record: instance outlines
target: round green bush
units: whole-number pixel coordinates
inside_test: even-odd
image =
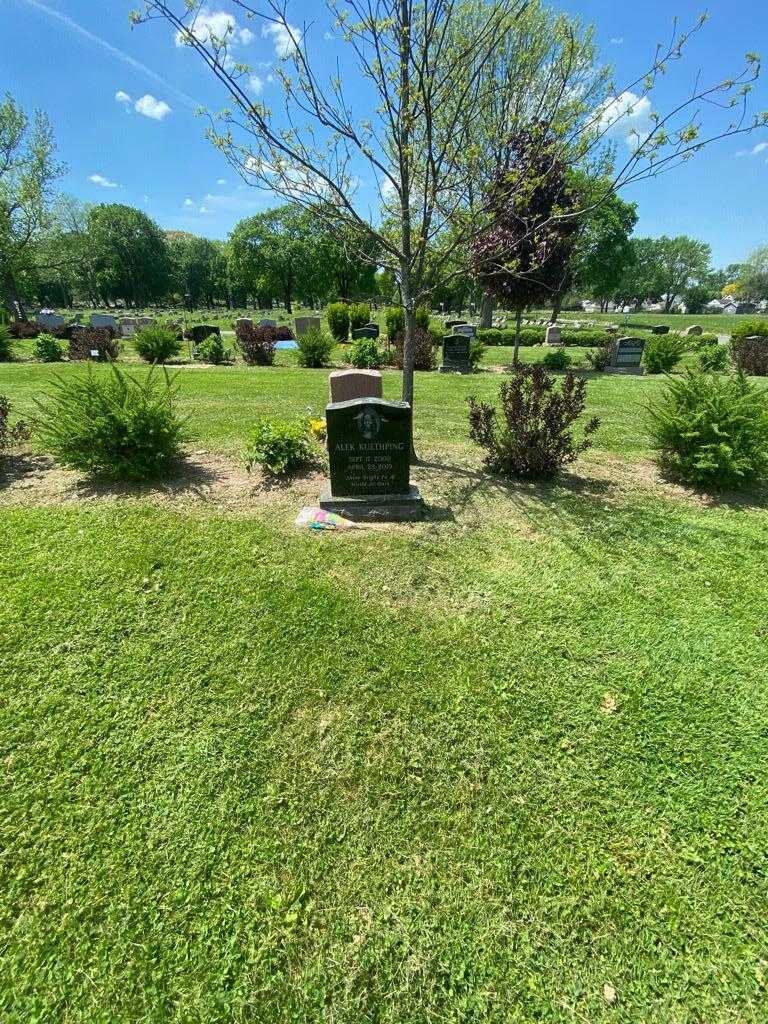
[[[389,307],[385,313],[385,326],[388,340],[393,343],[399,334],[403,333],[405,324],[404,310],[400,307]]]
[[[223,342],[220,335],[210,335],[203,341],[197,345],[197,356],[200,361],[213,365],[219,365],[223,363],[231,361],[232,354],[230,350],[224,348]]]
[[[326,316],[331,334],[336,341],[341,343],[346,342],[349,334],[350,324],[350,308],[344,303],[333,303],[328,306],[326,312]]]
[[[667,373],[674,369],[680,361],[685,351],[685,342],[678,336],[670,333],[665,335],[653,335],[646,341],[643,360],[647,373],[652,374]]]
[[[334,347],[334,339],[320,330],[311,330],[295,339],[298,347],[298,361],[300,366],[308,368],[320,368],[327,365]]]
[[[56,338],[47,333],[39,334],[35,340],[34,351],[35,359],[42,362],[59,362],[63,360],[64,351],[63,347]]]
[[[568,352],[562,348],[557,348],[547,352],[542,360],[542,364],[548,369],[558,371],[563,371],[569,368],[572,362],[572,358]]]
[[[353,343],[350,355],[350,361],[353,366],[360,369],[376,369],[380,367],[382,363],[382,356],[375,339],[363,338],[359,338]]]
[[[727,369],[729,361],[729,351],[727,347],[716,340],[698,348],[698,363],[701,370],[705,372],[719,372]]]
[[[176,333],[170,329],[157,325],[148,327],[136,334],[134,344],[138,355],[145,361],[155,363],[162,363],[179,355],[182,345]]]
[[[371,322],[371,310],[369,305],[363,303],[359,304],[354,304],[349,307],[349,322],[350,330],[354,331],[365,326]]]
[[[262,418],[255,425],[246,453],[246,464],[249,471],[257,464],[267,473],[276,476],[283,476],[297,471],[314,463],[317,459],[308,434],[306,425],[300,420],[286,420]]]
[[[660,399],[651,409],[651,431],[662,465],[688,483],[707,489],[738,488],[764,476],[768,470],[768,391],[751,384],[743,374],[720,375],[697,372],[689,369],[680,379],[672,379]]]
[[[160,377],[155,369],[137,379],[110,363],[109,368],[95,371],[89,363],[88,374],[56,379],[46,400],[36,403],[38,411],[34,421],[35,430],[43,448],[62,465],[97,476],[119,480],[144,480],[163,476],[180,453],[185,429],[176,414],[174,406],[176,392],[166,371]]]

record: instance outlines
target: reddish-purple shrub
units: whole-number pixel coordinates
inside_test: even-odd
[[[275,348],[278,337],[278,329],[267,325],[255,325],[249,321],[242,321],[237,324],[236,331],[237,344],[245,362],[252,366],[266,366],[273,365],[275,356]]]
[[[114,336],[114,330],[109,327],[77,327],[72,329],[69,341],[69,359],[75,361],[94,359],[99,361],[116,360],[120,352],[120,343]],[[95,356],[91,353],[96,352],[99,354]]]
[[[484,464],[493,472],[510,477],[552,477],[593,444],[589,436],[599,428],[599,419],[593,418],[585,425],[583,439],[576,444],[571,429],[584,410],[586,402],[586,382],[570,372],[565,375],[560,386],[542,365],[518,365],[512,372],[511,379],[502,383],[500,390],[501,417],[496,408],[470,397],[470,436],[485,452]]]
[[[735,365],[740,370],[747,375],[762,376],[768,376],[768,337],[754,336],[746,337],[732,337],[731,348]]]
[[[432,335],[426,330],[417,326],[415,331],[414,342],[414,369],[427,371],[434,370],[436,365],[436,352]],[[401,332],[395,337],[394,364],[399,369],[403,369],[405,335]]]
[[[282,341],[295,340],[293,330],[286,325],[276,327],[276,341]]]

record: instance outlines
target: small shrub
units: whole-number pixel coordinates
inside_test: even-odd
[[[448,332],[442,322],[437,320],[430,320],[427,330],[432,340],[432,344],[438,349],[442,346],[444,338]]]
[[[249,471],[257,464],[267,473],[276,476],[283,476],[297,471],[312,464],[317,460],[309,438],[306,424],[298,420],[293,421],[263,418],[256,423],[246,454],[246,464]]]
[[[334,347],[334,339],[320,330],[311,330],[297,338],[298,352],[298,361],[300,366],[308,368],[319,368],[327,365]]]
[[[7,362],[13,359],[12,348],[13,343],[10,331],[7,326],[0,324],[0,362]]]
[[[749,337],[759,337],[768,339],[768,319],[750,318],[741,320],[731,331],[731,337],[732,341]]]
[[[485,343],[476,338],[472,338],[470,342],[470,349],[469,360],[471,368],[475,371],[477,370],[482,360],[483,355],[487,347]]]
[[[759,335],[732,337],[731,350],[734,362],[738,370],[746,374],[756,376],[768,376],[768,336]]]
[[[42,332],[42,328],[37,323],[29,321],[16,321],[11,325],[9,329],[11,337],[18,340],[29,339],[34,339]]]
[[[729,360],[729,352],[726,346],[720,344],[717,340],[698,347],[698,364],[700,369],[704,372],[720,372],[727,369]]]
[[[250,322],[238,323],[236,330],[236,337],[237,345],[246,364],[250,366],[270,366],[274,364],[276,344],[278,340],[278,330],[270,325],[258,326]]]
[[[350,361],[353,366],[360,369],[376,369],[380,367],[382,362],[382,356],[375,339],[359,338],[353,342],[350,357]]]
[[[196,352],[198,360],[213,365],[219,365],[223,363],[231,361],[232,355],[231,350],[225,349],[220,334],[211,334],[197,346]]]
[[[672,380],[658,402],[651,408],[652,434],[663,465],[686,482],[705,488],[718,489],[743,486],[768,472],[768,391],[751,384],[742,373],[729,376],[699,373],[689,369],[681,379]]]
[[[134,378],[111,364],[108,371],[95,371],[89,366],[87,375],[57,379],[46,402],[37,402],[38,411],[34,425],[43,447],[62,465],[97,476],[120,480],[145,480],[163,475],[179,455],[184,429],[174,410],[175,388],[164,368],[160,379],[154,369],[140,378]]]
[[[370,322],[371,314],[371,310],[369,305],[363,303],[359,304],[355,304],[349,307],[349,326],[352,331],[365,327]]]
[[[405,323],[404,310],[400,307],[389,307],[385,313],[385,326],[387,337],[391,344],[398,336],[404,332]]]
[[[613,343],[609,341],[599,348],[590,350],[585,353],[586,360],[591,369],[597,372],[604,372],[606,368],[610,365],[613,355]]]
[[[140,331],[135,335],[134,342],[137,353],[144,361],[155,363],[162,363],[179,355],[182,345],[175,332],[165,327],[159,326],[150,326]]]
[[[415,315],[416,326],[423,330],[428,330],[430,326],[431,313],[428,306],[421,306],[416,308]]]
[[[23,421],[18,421],[11,426],[10,419],[11,406],[6,396],[0,395],[0,459],[11,450],[14,445],[29,438],[30,434],[29,426]]]
[[[350,307],[343,303],[333,303],[328,306],[326,312],[326,316],[331,334],[334,340],[342,343],[347,341],[350,327]]]
[[[436,352],[431,333],[421,328],[417,328],[415,334],[414,357],[414,369],[426,371],[434,370],[436,365]],[[405,337],[402,332],[395,338],[395,348],[394,365],[402,371],[403,365]]]
[[[679,336],[671,334],[653,335],[646,342],[643,359],[646,370],[649,374],[668,373],[680,362],[685,350],[685,344]]]
[[[94,359],[100,362],[113,361],[118,358],[120,351],[120,344],[110,328],[100,328],[76,326],[72,328],[69,341],[69,357],[71,361],[90,360]],[[94,351],[97,355],[93,356]]]
[[[34,351],[35,359],[39,361],[49,363],[62,361],[64,353],[64,349],[57,339],[50,334],[44,333],[38,336],[35,342]]]
[[[520,365],[515,368],[511,379],[502,383],[500,390],[501,409],[500,416],[496,408],[470,397],[470,436],[485,452],[484,465],[493,472],[509,477],[552,477],[592,444],[591,435],[599,428],[599,420],[595,417],[585,425],[583,439],[576,443],[571,429],[584,410],[586,403],[586,383],[569,372],[559,386],[542,365]]]
[[[561,348],[556,348],[546,353],[542,361],[542,365],[550,370],[559,371],[567,370],[572,364],[572,358],[566,350]]]

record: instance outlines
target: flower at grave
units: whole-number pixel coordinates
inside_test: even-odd
[[[310,418],[309,423],[309,430],[313,437],[319,441],[324,441],[327,433],[327,426],[325,418]]]

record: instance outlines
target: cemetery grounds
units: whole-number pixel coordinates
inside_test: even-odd
[[[589,412],[602,418],[595,449],[555,484],[506,484],[485,475],[468,435],[466,396],[496,398],[505,349],[488,349],[484,372],[469,378],[418,374],[414,431],[421,463],[413,475],[432,510],[424,523],[326,534],[296,530],[292,520],[320,493],[324,471],[278,486],[245,474],[239,457],[256,415],[322,413],[329,371],[299,370],[285,352],[276,368],[181,368],[177,382],[190,433],[188,468],[168,485],[140,488],[92,486],[29,453],[0,487],[0,659],[3,668],[0,1018],[5,1022],[408,1022],[765,1022],[767,1001],[768,746],[766,677],[768,516],[764,491],[709,500],[663,479],[651,460],[646,405],[664,384],[658,377],[599,377],[589,381]],[[0,365],[0,390],[25,414],[53,374],[82,370],[20,363]],[[399,398],[399,374],[385,370],[385,397]]]

